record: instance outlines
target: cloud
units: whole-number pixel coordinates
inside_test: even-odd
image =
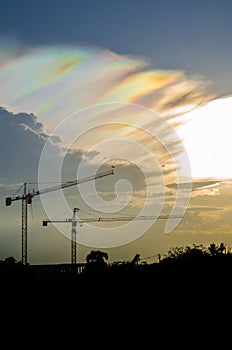
[[[0,109],[0,157],[1,161],[0,180],[0,188],[9,192],[13,191],[20,183],[29,182],[37,183],[38,178],[38,169],[42,150],[46,142],[50,143],[49,149],[51,152],[48,157],[56,157],[63,160],[62,173],[61,177],[62,181],[68,181],[76,179],[78,167],[81,161],[85,160],[85,165],[88,169],[89,175],[94,174],[94,165],[100,160],[99,165],[101,165],[102,155],[98,152],[94,151],[90,152],[86,152],[81,149],[67,149],[62,147],[59,136],[51,135],[45,132],[43,124],[39,122],[34,114],[20,113],[13,113],[2,107]],[[145,187],[144,177],[138,167],[131,163],[117,160],[117,172],[114,181],[104,181],[104,187],[97,185],[97,189],[102,192],[103,197],[112,192],[115,197],[115,190],[114,185],[120,178],[127,178],[132,184],[135,191]],[[111,165],[106,163],[105,168],[100,167],[99,171],[103,171],[110,168]]]
[[[209,187],[214,185],[211,180],[207,181],[201,181],[194,183],[196,188],[198,188],[191,197],[190,203],[185,215],[178,228],[178,232],[182,232],[184,234],[192,234],[195,239],[202,239],[206,236],[213,236],[220,240],[223,235],[231,235],[232,229],[231,213],[232,211],[232,197],[231,180],[227,180],[215,181],[215,187]],[[209,194],[216,188],[217,190],[217,194],[211,195]],[[201,182],[202,190],[199,186],[199,182]]]
[[[25,111],[22,123],[18,122],[20,113],[8,118],[3,124],[8,140],[1,139],[8,148],[2,151],[5,155],[5,168],[0,176],[6,182],[37,181],[37,174],[40,155],[46,141],[52,144],[50,157],[60,158],[66,152],[62,174],[63,181],[76,178],[78,164],[84,159],[91,175],[92,166],[106,163],[110,160],[119,159],[117,166],[119,178],[128,179],[132,184],[136,204],[147,197],[152,205],[155,201],[161,202],[165,187],[160,186],[161,182],[172,183],[182,174],[178,173],[182,166],[176,159],[183,151],[183,144],[174,131],[184,121],[176,117],[206,103],[214,97],[207,90],[208,85],[204,80],[189,76],[182,71],[156,69],[150,66],[144,59],[126,55],[121,55],[99,48],[74,45],[71,46],[22,48],[8,57],[8,63],[0,66],[0,97],[4,106],[10,106],[12,111]],[[96,185],[103,197],[108,198],[110,192],[114,197],[115,191],[111,181],[106,180],[103,187]],[[121,193],[123,198],[128,190],[124,181]],[[168,200],[174,202],[169,190],[167,191]],[[145,193],[146,179],[149,183],[149,191]],[[18,150],[14,155],[13,149]],[[128,164],[122,162],[127,159]]]
[[[127,55],[120,55],[114,52],[99,47],[87,45],[40,46],[28,48],[24,47],[19,43],[17,49],[7,53],[7,62],[0,63],[0,97],[3,104],[16,111],[32,111],[42,120],[48,122],[47,128],[53,127],[65,117],[87,106],[101,103],[120,102],[142,105],[165,117],[175,116],[191,110],[206,103],[216,96],[208,91],[209,84],[202,78],[187,75],[184,71],[160,69],[150,66],[144,58]],[[0,55],[5,53],[5,46],[0,44]]]
[[[121,55],[98,47],[81,45],[22,47],[18,44],[17,49],[7,53],[7,62],[0,64],[0,98],[3,105],[16,112],[25,111],[29,114],[24,116],[24,125],[16,127],[25,128],[24,135],[28,132],[33,140],[34,150],[27,150],[28,157],[36,169],[35,164],[44,142],[50,134],[56,134],[48,141],[60,146],[53,149],[59,151],[58,147],[70,148],[70,142],[72,150],[89,152],[79,156],[88,157],[90,162],[99,162],[107,158],[116,158],[119,151],[121,158],[129,157],[142,164],[147,168],[154,166],[151,161],[153,157],[161,166],[170,163],[170,152],[175,164],[176,159],[183,151],[183,146],[180,139],[175,138],[174,131],[183,121],[176,117],[202,105],[216,97],[208,89],[208,83],[202,78],[187,75],[184,71],[159,69],[150,65],[144,58],[127,55]],[[15,165],[7,168],[11,173],[21,165],[19,178],[25,178],[26,161],[20,155]],[[105,149],[95,148],[96,145],[108,140],[113,141],[116,137],[123,146],[106,144]],[[164,176],[169,178],[169,183],[176,170],[174,166],[161,168]],[[122,140],[129,140],[135,142],[125,147]],[[135,143],[140,146],[143,152],[135,151]],[[32,117],[31,112],[39,118],[39,122]],[[5,45],[1,48],[0,42],[0,53],[5,50]],[[27,134],[24,141],[29,142]],[[26,147],[22,141],[21,148]],[[73,154],[70,158],[78,156]],[[58,130],[53,132],[57,126]],[[32,133],[36,134],[34,139]],[[38,154],[29,155],[34,152]],[[150,158],[149,162],[146,157]]]
[[[12,182],[24,182],[32,179],[36,182],[37,176],[38,164],[41,152],[45,143],[50,136],[44,132],[42,124],[37,121],[36,117],[32,114],[21,113],[15,114],[10,112],[3,108],[0,108],[0,149],[1,169],[0,174],[1,182],[9,183]],[[56,148],[55,143],[54,145],[54,151]],[[59,141],[59,138],[54,141]],[[52,140],[48,142],[52,142]]]
[[[200,207],[191,207],[187,210],[190,212],[195,212],[210,211],[214,211],[223,210],[223,208],[217,207],[202,207],[198,206]]]
[[[201,180],[197,181],[193,181],[192,184],[192,191],[196,191],[200,190],[214,187],[219,185],[220,183],[220,181],[216,180],[208,180],[206,179],[202,181]],[[176,189],[178,185],[181,189],[185,190],[185,189],[190,187],[188,187],[188,183],[171,183],[166,185],[169,188]]]
[[[46,142],[50,143],[51,157],[63,157],[63,152],[66,152],[69,163],[69,168],[73,164],[79,163],[83,157],[83,151],[79,150],[71,152],[63,148],[60,144],[60,137],[51,135],[45,132],[43,124],[39,122],[34,114],[20,113],[12,113],[1,107],[0,110],[0,156],[1,162],[0,179],[1,183],[7,185],[6,188],[11,188],[14,183],[37,182],[38,169],[41,153]]]

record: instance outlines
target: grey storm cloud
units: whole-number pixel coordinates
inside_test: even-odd
[[[49,134],[45,132],[43,124],[39,122],[34,114],[20,113],[13,113],[0,106],[0,158],[1,162],[0,171],[0,182],[1,186],[9,189],[15,184],[27,182],[37,183],[38,179],[38,171],[41,154],[46,142],[50,142],[52,147],[48,147],[51,152],[51,157],[62,157],[63,162],[62,175],[62,181],[67,181],[76,179],[78,166],[81,161],[85,158],[85,163],[89,168],[89,173],[92,174],[92,168],[91,161],[95,160],[98,156],[97,152],[86,152],[82,149],[76,150],[69,150],[62,147],[59,136]],[[139,169],[134,164],[117,164],[117,174],[115,177],[115,182],[121,178],[129,178],[135,191],[144,187],[144,178]],[[110,191],[114,192],[114,185],[110,182],[105,181],[103,191],[106,192]],[[107,169],[100,169],[101,172]]]
[[[50,142],[55,156],[61,156],[61,148],[59,145],[60,140],[58,136],[52,136],[46,133],[42,123],[38,122],[34,114],[20,113],[13,113],[1,107],[0,110],[0,158],[1,162],[0,171],[0,183],[5,184],[24,182],[37,181],[38,169],[41,153],[46,142]]]
[[[104,178],[104,182],[100,181],[96,181],[96,189],[105,199],[109,197],[112,199],[115,195],[115,186],[118,181],[122,179],[128,180],[134,192],[141,190],[146,190],[146,180],[142,172],[137,165],[130,162],[126,162],[123,159],[121,164],[119,159],[117,159],[113,178],[109,177]],[[68,179],[75,179],[77,175],[77,164],[79,164],[80,160],[84,158],[85,160],[85,166],[88,170],[89,174],[93,173],[91,161],[98,157],[99,153],[95,151],[86,152],[82,150],[70,150],[64,157],[62,173],[62,181],[68,181]],[[110,168],[114,162],[105,160],[98,170],[99,172],[109,170],[109,166]],[[153,174],[149,174],[149,176],[154,176]],[[88,187],[88,183],[84,186]],[[124,188],[125,192],[128,191]]]
[[[50,137],[44,132],[42,123],[38,123],[36,117],[32,114],[21,113],[15,114],[10,112],[3,108],[0,108],[0,157],[1,161],[0,174],[1,183],[18,182],[24,182],[33,178],[33,180],[37,178],[37,170],[41,152],[46,141]]]

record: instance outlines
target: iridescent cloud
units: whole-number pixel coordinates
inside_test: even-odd
[[[174,168],[175,160],[170,159],[170,148],[172,157],[177,157],[183,150],[181,143],[173,138],[168,127],[169,123],[175,127],[184,122],[177,117],[206,103],[214,97],[207,89],[207,85],[203,80],[188,76],[180,70],[172,71],[153,68],[142,58],[125,55],[119,55],[110,51],[95,47],[79,45],[73,46],[60,46],[25,48],[20,46],[11,48],[7,46],[7,54],[4,55],[6,48],[0,46],[0,56],[8,57],[0,62],[0,104],[12,111],[19,112],[34,113],[45,127],[46,132],[57,134],[61,139],[61,144],[66,147],[100,152],[104,152],[107,147],[107,157],[114,157],[116,149],[121,156],[126,149],[126,156],[138,163],[144,162],[144,169],[154,168],[154,158],[159,164],[161,173],[168,177]],[[97,145],[105,140],[112,142],[103,149]],[[119,144],[114,139],[129,140],[126,147],[124,143]],[[141,145],[141,152],[135,152],[134,144]],[[63,127],[56,127],[63,122]],[[163,119],[169,122],[164,124]],[[165,145],[161,142],[165,139]]]
[[[73,112],[90,105],[111,102],[121,102],[139,104],[149,108],[164,116],[176,115],[184,109],[185,111],[205,103],[213,96],[208,93],[206,84],[202,81],[193,77],[187,77],[184,72],[164,70],[152,68],[142,59],[125,55],[118,55],[110,51],[88,46],[62,46],[29,48],[4,46],[1,48],[0,42],[0,57],[5,57],[0,65],[0,101],[3,106],[15,111],[32,112],[47,124],[48,129],[54,128],[57,124]]]

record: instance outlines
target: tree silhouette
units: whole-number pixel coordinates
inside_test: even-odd
[[[95,278],[94,279],[101,274],[106,272],[108,268],[107,262],[106,262],[108,259],[108,254],[105,252],[98,250],[92,250],[86,257],[86,261],[87,263],[84,270],[85,275],[91,276],[91,278]]]
[[[174,261],[184,261],[197,260],[206,256],[209,255],[209,247],[208,249],[201,244],[199,245],[193,244],[193,246],[180,247],[176,247],[168,251],[167,255],[164,257],[163,261],[166,262],[171,260]]]
[[[216,243],[211,243],[208,249],[210,254],[213,256],[216,256],[220,254],[226,253],[226,245],[224,243],[220,243],[220,245],[214,244]]]
[[[93,250],[86,256],[86,260],[87,264],[91,263],[100,264],[105,264],[108,259],[108,254],[99,250]]]

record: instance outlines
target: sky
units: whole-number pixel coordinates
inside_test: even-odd
[[[42,220],[65,220],[72,217],[74,207],[79,207],[79,219],[105,217],[112,218],[112,222],[78,225],[78,261],[82,262],[91,249],[100,249],[108,252],[110,261],[130,261],[138,252],[142,260],[149,262],[157,261],[158,254],[163,255],[176,246],[217,243],[232,244],[231,196],[232,192],[232,166],[230,161],[232,97],[231,22],[232,3],[228,1],[145,1],[42,1],[35,3],[24,0],[17,2],[8,0],[1,3],[0,26],[0,216],[1,220],[0,241],[0,260],[10,256],[21,259],[21,201],[14,201],[10,207],[5,207],[5,198],[22,194],[22,184],[26,181],[28,190],[42,190],[63,182],[87,177],[114,167],[114,175],[86,182],[80,185],[34,197],[28,208],[28,262],[34,264],[70,262],[70,223],[50,223],[47,228],[42,226]],[[163,214],[164,219],[122,221],[118,219],[129,215],[158,217]],[[178,217],[168,220],[169,215]]]

